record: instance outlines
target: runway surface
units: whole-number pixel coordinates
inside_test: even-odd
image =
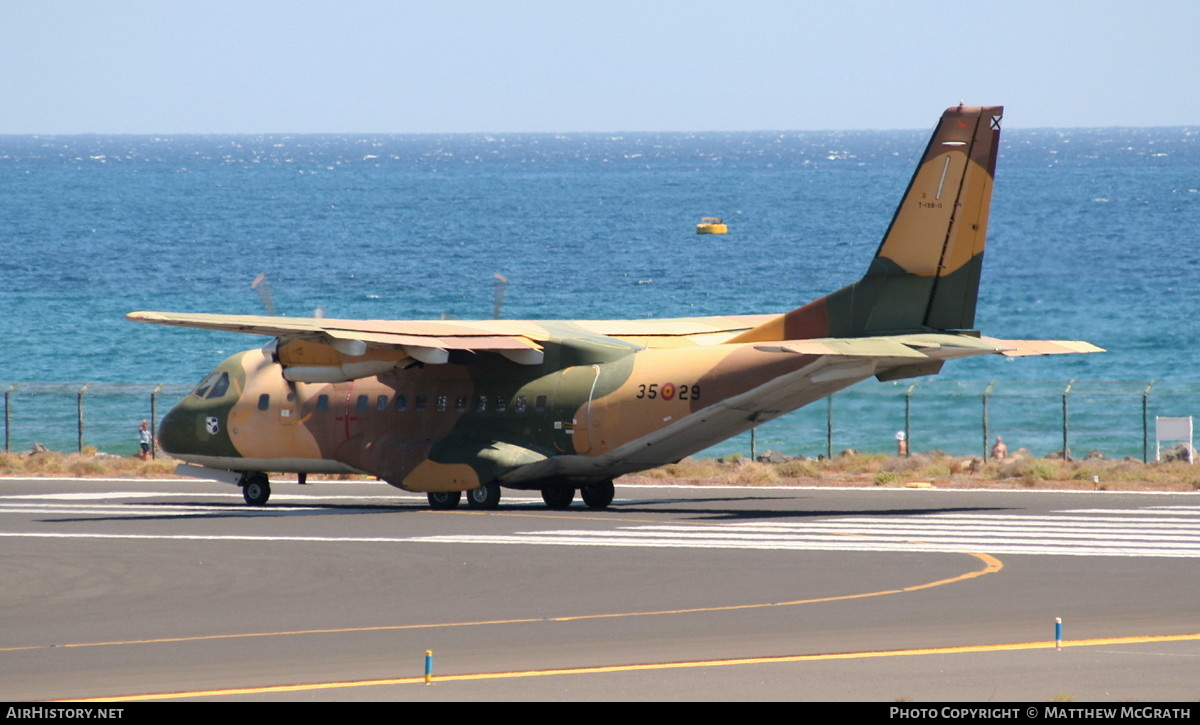
[[[376,483],[277,484],[267,507],[247,508],[235,487],[204,481],[57,480],[0,478],[0,699],[132,698],[275,700],[1048,700],[1175,700],[1200,698],[1200,499],[1194,494],[987,492],[890,489],[619,487],[608,511],[547,510],[536,493],[506,491],[498,512],[432,512],[423,499]],[[1063,648],[1055,648],[1055,618],[1062,618]],[[433,684],[423,682],[428,650],[432,654]]]

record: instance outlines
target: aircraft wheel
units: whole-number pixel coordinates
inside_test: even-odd
[[[575,488],[568,486],[546,486],[541,489],[542,498],[547,506],[552,509],[566,509],[570,507],[575,497]]]
[[[613,481],[609,480],[598,483],[584,486],[580,489],[583,501],[591,509],[604,509],[608,507],[614,499],[615,493]]]
[[[501,497],[501,493],[499,485],[495,482],[491,482],[480,488],[474,489],[467,492],[468,504],[470,508],[475,509],[488,510],[497,508]]]
[[[444,492],[428,492],[427,496],[430,508],[434,510],[451,510],[457,508],[460,502],[462,495],[461,491],[448,491]]]
[[[271,492],[268,478],[265,473],[258,472],[256,473],[248,473],[243,475],[242,491],[245,502],[249,505],[256,506],[264,505],[268,501]]]

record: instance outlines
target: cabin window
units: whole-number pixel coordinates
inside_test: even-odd
[[[446,412],[448,405],[448,396],[443,394],[436,397],[436,408],[437,412]]]
[[[258,410],[265,411],[269,409],[270,405],[270,394],[261,394],[258,399]]]
[[[318,396],[316,404],[316,411],[327,411],[329,406],[329,398],[327,394],[323,394]]]
[[[418,412],[425,412],[427,408],[427,395],[417,395],[415,401],[415,410]]]
[[[218,372],[213,372],[202,380],[193,391],[193,394],[198,397],[203,398],[210,388],[220,376]]]
[[[387,395],[377,395],[376,407],[379,412],[383,412],[387,410],[389,401]]]
[[[487,396],[479,395],[477,399],[475,408],[476,412],[480,412],[481,413],[487,411]]]
[[[455,408],[456,412],[465,412],[467,407],[467,396],[457,396],[455,402]]]
[[[405,395],[397,395],[395,398],[395,410],[398,412],[404,412],[407,408],[407,399]]]
[[[503,413],[507,411],[508,403],[508,398],[504,396],[497,396],[495,403],[495,410],[500,413]]]
[[[367,395],[358,395],[356,403],[356,410],[360,412],[364,412],[368,409],[369,405],[369,400]]]
[[[535,412],[541,413],[545,411],[547,406],[547,396],[543,395],[539,395],[535,400]]]
[[[216,380],[211,389],[205,397],[209,399],[219,398],[225,394],[229,388],[230,380],[227,373],[221,373],[220,377]]]
[[[526,408],[526,404],[527,398],[523,395],[518,395],[515,400],[514,405],[514,409],[516,413],[524,413]]]

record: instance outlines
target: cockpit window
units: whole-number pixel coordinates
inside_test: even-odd
[[[199,397],[203,398],[215,382],[219,379],[221,374],[216,372],[213,372],[201,381],[193,391],[193,394]]]
[[[204,398],[208,399],[219,398],[227,392],[230,383],[230,379],[228,373],[221,373],[219,379],[213,384],[211,389]]]

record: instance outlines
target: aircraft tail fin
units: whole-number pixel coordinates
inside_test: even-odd
[[[835,337],[855,337],[963,330],[973,328],[1003,107],[956,107],[945,110],[872,262],[863,279],[739,335],[729,342],[748,342]]]

